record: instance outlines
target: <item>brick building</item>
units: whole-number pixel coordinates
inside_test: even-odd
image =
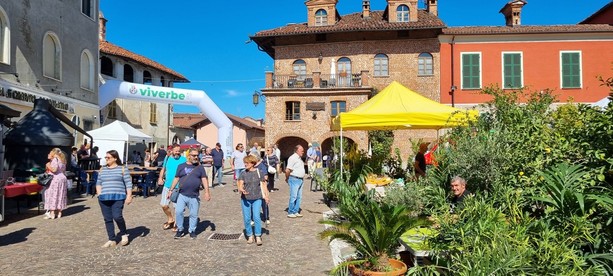
[[[279,144],[284,159],[292,153],[292,147],[299,143],[306,147],[307,143],[312,141],[321,143],[323,152],[330,150],[332,137],[338,136],[337,132],[330,131],[329,121],[339,113],[351,110],[367,100],[375,92],[382,89],[394,80],[438,102],[440,93],[439,80],[439,62],[440,58],[438,36],[446,25],[437,17],[437,0],[428,0],[426,10],[417,9],[418,0],[388,0],[385,11],[370,11],[370,1],[362,1],[362,12],[340,16],[336,9],[337,0],[311,0],[305,2],[307,23],[289,25],[256,33],[251,39],[274,60],[274,72],[266,72],[266,85],[261,91],[266,96],[265,127],[266,142]],[[395,131],[395,147],[400,148],[404,158],[410,151],[408,137],[435,137],[435,131]],[[343,134],[361,149],[367,150],[368,140],[367,131],[351,131]]]
[[[507,3],[500,11],[504,16],[506,26],[483,26],[446,28],[440,36],[441,58],[440,66],[441,86],[441,102],[458,106],[471,106],[488,101],[491,97],[479,93],[483,88],[493,85],[512,90],[523,88],[530,92],[551,89],[562,103],[571,99],[575,102],[593,103],[607,96],[609,92],[608,87],[602,86],[597,76],[611,76],[613,56],[613,26],[609,25],[613,22],[613,5],[610,3],[578,25],[559,25],[531,26],[521,25],[521,11],[528,2],[521,0],[514,0]]]

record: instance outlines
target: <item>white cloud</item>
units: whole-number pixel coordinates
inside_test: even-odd
[[[226,97],[237,97],[241,95],[242,94],[235,90],[226,90],[225,93],[226,93]]]

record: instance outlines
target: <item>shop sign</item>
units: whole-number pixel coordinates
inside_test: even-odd
[[[53,99],[46,97],[11,88],[1,87],[0,85],[0,98],[5,98],[31,103],[33,104],[36,99],[40,98],[49,100],[50,104],[57,109],[63,111],[70,113],[74,113],[74,108],[73,104],[71,104]]]

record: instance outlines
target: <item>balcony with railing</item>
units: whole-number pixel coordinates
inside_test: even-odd
[[[313,74],[299,75],[294,74],[290,75],[285,75],[275,74],[272,72],[266,72],[266,89],[327,89],[350,88],[358,88],[369,87],[367,75],[369,71],[362,71],[359,73],[352,73],[322,74],[318,72],[314,72]]]

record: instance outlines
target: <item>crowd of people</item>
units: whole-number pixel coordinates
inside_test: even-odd
[[[240,195],[240,201],[247,243],[262,245],[262,224],[270,225],[270,193],[276,192],[275,181],[282,175],[289,187],[288,218],[299,218],[304,216],[300,211],[304,182],[325,160],[319,148],[310,144],[307,151],[300,145],[296,145],[292,154],[287,160],[284,171],[281,170],[280,150],[276,144],[262,149],[256,142],[249,150],[245,150],[245,145],[238,143],[229,158],[231,171],[234,176],[233,184]],[[161,167],[157,184],[162,187],[160,204],[165,221],[161,227],[165,230],[172,229],[177,239],[188,235],[192,238],[196,238],[196,229],[201,198],[207,201],[211,200],[210,189],[214,187],[225,187],[226,183],[222,181],[225,156],[219,142],[214,148],[192,149],[182,152],[180,145],[174,143],[167,152],[162,145],[153,155],[147,149],[144,162],[148,165]],[[96,184],[96,192],[108,237],[108,241],[103,246],[127,245],[129,240],[122,212],[124,207],[132,202],[132,179],[116,150],[109,150],[105,155],[106,165],[100,169]],[[65,173],[67,166],[67,158],[59,148],[53,148],[48,155],[49,161],[46,165],[46,172],[53,175],[53,179],[44,192],[45,219],[61,218],[67,203],[67,179]],[[461,206],[465,197],[471,194],[466,188],[466,181],[460,177],[454,177],[451,182],[451,189],[453,194],[451,211]],[[421,144],[413,165],[417,179],[426,175],[426,159],[424,155],[428,149],[427,144]],[[87,151],[89,146],[85,145],[78,150],[73,147],[71,155],[70,166],[74,168],[80,159],[89,158],[96,155],[96,150]],[[188,228],[184,227],[184,211],[189,208]],[[135,150],[133,158],[137,161],[140,156]],[[120,232],[115,234],[115,223]]]

